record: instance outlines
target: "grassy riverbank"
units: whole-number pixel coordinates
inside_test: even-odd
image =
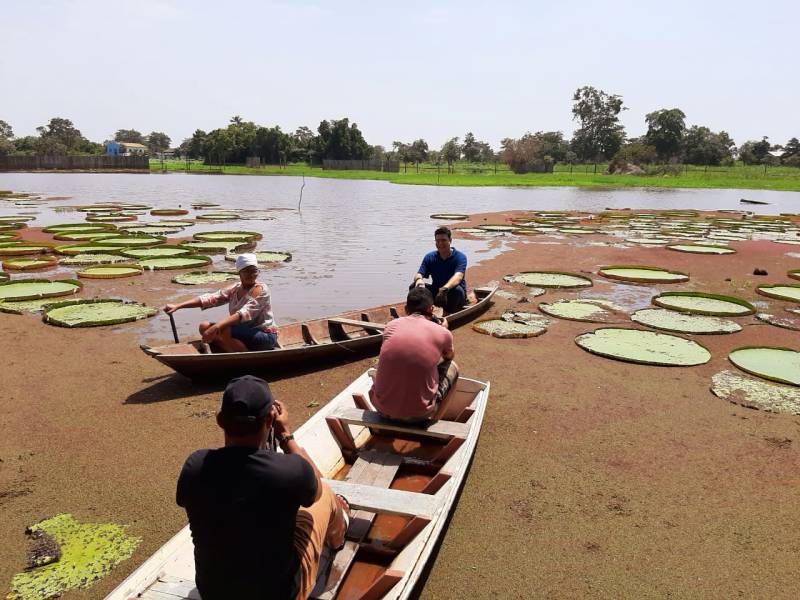
[[[597,165],[597,173],[592,165],[569,166],[560,164],[552,174],[532,174],[516,175],[503,166],[495,170],[494,166],[481,167],[469,165],[456,167],[456,173],[448,174],[445,168],[437,169],[435,165],[422,165],[419,170],[410,165],[398,173],[389,173],[373,171],[332,171],[301,164],[291,164],[285,167],[271,166],[252,168],[240,165],[210,166],[197,162],[190,162],[188,172],[200,174],[207,173],[241,175],[285,175],[348,179],[383,180],[399,184],[457,186],[532,186],[618,187],[683,188],[704,188],[800,191],[800,169],[789,167],[769,167],[765,170],[763,166],[712,167],[707,168],[689,166],[676,175],[648,176],[604,175],[605,165]],[[152,160],[151,172],[187,172],[186,161],[162,161]]]

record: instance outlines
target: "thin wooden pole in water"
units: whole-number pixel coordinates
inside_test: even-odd
[[[302,173],[302,180],[303,182],[301,186],[300,192],[300,196],[298,206],[298,211],[300,211],[300,209],[302,201],[303,187],[304,189],[305,185],[304,173]]]
[[[173,314],[169,313],[171,314],[168,314],[170,321],[175,344],[179,344],[179,340]]]

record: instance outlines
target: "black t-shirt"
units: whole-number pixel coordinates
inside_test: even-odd
[[[195,548],[196,584],[204,600],[231,599],[256,600],[293,598],[297,593],[295,577],[299,564],[293,545],[296,515],[299,507],[312,505],[317,492],[316,478],[312,467],[302,457],[243,447],[226,447],[214,450],[197,450],[186,460],[177,484],[176,502],[187,511]]]

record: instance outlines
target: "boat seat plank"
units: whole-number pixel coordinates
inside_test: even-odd
[[[148,591],[152,591],[164,594],[170,594],[175,598],[195,600],[201,600],[200,594],[196,587],[194,581],[181,579],[174,577],[169,578],[161,577],[150,587]]]
[[[329,323],[354,326],[363,328],[368,330],[383,331],[385,324],[344,318],[334,317],[336,318],[328,318]]]
[[[307,324],[303,323],[301,325],[301,334],[303,338],[305,344],[310,345],[319,345],[319,341],[314,337],[309,328]]]
[[[343,481],[325,479],[325,482],[332,488],[335,493],[340,494],[346,498],[353,509],[385,514],[407,516],[417,516],[431,520],[438,509],[438,499],[432,495],[382,488]]]
[[[346,408],[335,412],[333,416],[345,424],[366,426],[375,429],[423,436],[444,439],[455,437],[460,438],[466,438],[470,428],[468,424],[451,421],[436,421],[429,423],[417,425],[409,425],[387,420],[375,411],[368,411],[351,408]]]

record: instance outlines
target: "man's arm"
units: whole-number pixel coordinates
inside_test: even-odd
[[[276,400],[274,405],[277,413],[274,420],[273,429],[281,448],[285,454],[296,454],[303,458],[312,468],[316,479],[316,494],[313,502],[318,501],[322,493],[322,489],[321,474],[314,462],[306,452],[294,439],[289,427],[288,415],[288,411],[280,401]]]
[[[448,289],[452,289],[460,284],[464,277],[464,272],[455,272],[454,274],[446,283],[441,289],[445,288]]]

